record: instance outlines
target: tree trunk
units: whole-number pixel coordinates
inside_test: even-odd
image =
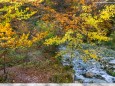
[[[6,62],[5,53],[3,56],[3,67],[4,77],[4,81],[8,80],[7,79],[7,73],[6,66]]]

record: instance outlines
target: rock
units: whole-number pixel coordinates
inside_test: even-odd
[[[101,67],[100,63],[92,59],[93,60],[90,60],[86,62],[87,68],[88,70],[92,68],[96,68],[100,69]]]
[[[104,80],[99,79],[93,78],[95,79],[87,79],[83,81],[86,83],[108,83]]]
[[[74,81],[74,83],[79,83],[79,81]]]
[[[109,64],[114,65],[115,65],[115,58],[114,60],[110,60]]]
[[[115,59],[115,57],[104,57],[100,59],[103,61],[109,61]]]
[[[72,62],[71,63],[73,66],[73,70],[75,71],[75,75],[74,80],[77,84],[77,82],[86,83],[114,83],[115,81],[115,77],[112,76],[105,71],[108,69],[112,69],[112,73],[114,71],[115,67],[115,57],[105,57],[101,58],[99,62],[93,59],[91,60],[87,60],[89,61],[85,62],[79,57],[81,57],[80,53],[76,50],[77,51],[73,51],[76,55],[75,54],[75,58],[71,59],[70,53],[66,53],[65,55],[62,55],[63,59],[63,65],[66,65],[64,64],[68,65],[71,64],[67,61],[70,61],[70,58]],[[66,47],[61,47],[60,50],[66,50]]]
[[[109,70],[111,70],[111,72],[115,72],[115,58],[114,60],[110,60],[108,64],[108,67],[106,67],[107,72]]]
[[[84,63],[81,59],[77,59],[75,60],[74,58],[73,63],[73,68],[75,71],[75,76],[76,76],[75,80],[78,81],[85,83],[105,83],[109,82],[110,83],[114,82],[115,77],[113,77],[106,73],[107,72],[103,69],[102,68],[99,62],[98,62],[94,60],[90,60],[85,63],[85,61]]]
[[[102,68],[106,71],[111,70],[113,72],[115,72],[115,57],[106,57],[102,58],[100,63],[105,67]]]
[[[104,57],[100,59],[100,63],[104,65],[108,65],[108,64],[110,61],[115,59],[114,57]]]
[[[88,78],[92,78],[94,75],[94,73],[90,72],[86,72],[85,76]]]
[[[78,81],[79,79],[80,82],[89,83],[105,83],[109,82],[110,83],[114,82],[115,77],[113,77],[106,73],[107,72],[103,69],[101,67],[100,63],[93,60],[89,60],[89,61],[85,63],[81,60],[77,59],[79,60],[76,59],[76,62],[74,59],[73,63],[74,61],[74,66],[73,64],[76,76],[75,80]]]

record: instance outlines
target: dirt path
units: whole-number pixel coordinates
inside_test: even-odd
[[[35,70],[34,68],[26,69],[22,68],[19,66],[14,66],[16,67],[7,68],[7,70],[9,74],[9,78],[12,82],[19,83],[46,83],[51,82],[49,80],[51,73],[46,71],[40,70]],[[3,70],[1,70],[0,73],[1,76],[3,74]]]

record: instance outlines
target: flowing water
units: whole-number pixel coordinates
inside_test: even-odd
[[[81,59],[80,59],[79,55],[80,56],[78,52],[77,51],[73,52],[77,55],[73,58],[69,58],[71,57],[71,54],[68,53],[63,55],[62,54],[63,58],[62,62],[64,66],[68,65],[72,65],[73,67],[74,72],[75,70],[74,79],[74,80],[82,83],[115,83],[115,77],[108,74],[106,70],[105,71],[104,66],[105,66],[107,65],[102,65],[102,63],[92,59],[93,60],[87,60],[89,61],[85,62]],[[115,66],[115,58],[114,58],[110,61],[111,65],[111,66]],[[61,50],[65,50],[66,48],[64,47],[58,48]]]

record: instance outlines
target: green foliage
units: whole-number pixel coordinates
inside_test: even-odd
[[[14,49],[9,49],[9,50],[7,49],[7,55],[6,55],[6,65],[7,67],[11,67],[15,65],[15,66],[23,63],[24,61],[23,61],[27,57],[26,53],[28,52],[26,50],[21,49],[23,51],[22,53],[21,52],[20,53],[15,51]],[[3,58],[0,58],[0,64],[1,64],[1,68],[3,68],[3,64],[4,64]],[[26,51],[26,52],[25,51]],[[25,53],[24,52],[25,52]],[[2,54],[2,53],[1,54]]]
[[[110,37],[113,39],[111,40],[106,43],[111,49],[115,49],[115,30],[111,35]]]
[[[108,74],[110,74],[110,75],[115,77],[115,72],[114,72],[111,70],[107,70]]]
[[[44,1],[47,5],[52,6],[53,4],[52,0],[44,0]]]
[[[65,74],[54,74],[50,80],[52,83],[72,83],[73,82],[73,78],[71,74],[67,73]]]
[[[83,46],[82,44],[82,48],[85,50],[94,50],[97,56],[101,58],[102,57],[115,57],[115,51],[111,49],[106,48],[108,47],[102,46],[92,45],[88,44],[84,44]]]

